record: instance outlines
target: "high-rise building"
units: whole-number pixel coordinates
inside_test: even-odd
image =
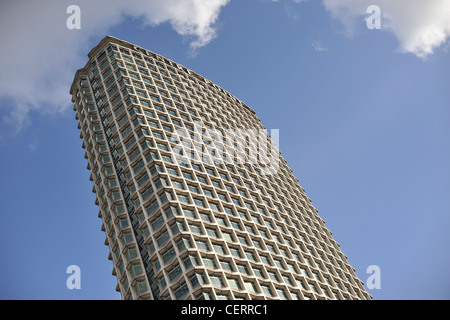
[[[252,109],[222,88],[194,72],[175,62],[125,41],[107,36],[88,54],[89,60],[85,66],[77,71],[70,91],[87,159],[102,225],[110,251],[109,258],[113,263],[113,273],[117,278],[117,288],[125,299],[371,299],[321,218],[275,146],[277,132],[267,133]]]

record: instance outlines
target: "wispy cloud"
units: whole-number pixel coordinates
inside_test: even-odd
[[[69,16],[66,12],[67,7],[73,3],[69,1],[40,0],[42,1],[24,0],[22,1],[2,1],[0,9],[0,43],[2,43],[0,71],[0,98],[9,103],[0,106],[1,128],[10,127],[10,131],[16,132],[29,123],[29,114],[34,111],[43,114],[53,114],[66,110],[70,107],[70,97],[68,91],[76,69],[86,63],[86,53],[89,49],[89,40],[97,36],[107,34],[108,30],[122,22],[125,16],[140,19],[144,26],[155,26],[168,22],[176,32],[190,40],[190,50],[196,50],[206,45],[217,36],[214,26],[221,10],[230,0],[133,0],[125,1],[117,0],[75,1],[81,10],[81,30],[67,30],[66,21]]]
[[[295,3],[299,3],[309,1],[307,0],[291,0]],[[281,0],[272,0],[272,2],[278,2]]]
[[[310,44],[313,46],[314,50],[321,52],[324,51],[328,51],[330,50],[326,47],[322,46],[322,45],[318,40],[314,41]]]
[[[35,137],[34,136],[31,142],[30,142],[28,146],[29,150],[33,152],[37,152],[39,143],[37,138]]]
[[[288,17],[289,20],[293,22],[297,21],[300,17],[296,9],[295,8],[295,4],[294,6],[289,3],[289,2],[293,2],[297,4],[308,1],[309,0],[289,0],[284,3],[284,8],[285,12]],[[278,2],[281,0],[272,0],[272,2]]]
[[[291,6],[286,4],[285,3],[284,8],[289,20],[293,21],[297,21],[299,18],[299,16],[295,9]]]

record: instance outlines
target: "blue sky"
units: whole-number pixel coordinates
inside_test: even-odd
[[[73,110],[69,90],[75,71],[86,63],[89,50],[108,34],[141,46],[167,57],[193,70],[221,86],[251,107],[267,128],[280,130],[280,150],[358,275],[365,283],[369,275],[365,272],[369,265],[378,265],[381,270],[381,289],[367,290],[376,299],[450,299],[449,202],[450,182],[450,126],[450,65],[448,39],[450,32],[450,7],[447,1],[334,1],[250,0],[178,1],[133,1],[127,8],[115,0],[105,5],[105,1],[78,1],[81,11],[81,30],[68,30],[66,7],[76,2],[60,1],[57,6],[46,0],[38,6],[31,1],[19,6],[13,2],[0,5],[0,39],[5,45],[0,55],[0,141],[2,177],[0,184],[3,222],[1,226],[0,295],[1,299],[119,299],[101,225]],[[365,9],[372,4],[380,5],[382,16],[381,30],[368,30]],[[81,267],[81,290],[68,290],[66,268],[73,263]]]

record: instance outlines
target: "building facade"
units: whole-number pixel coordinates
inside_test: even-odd
[[[192,71],[166,58],[122,40],[107,36],[88,54],[89,60],[85,67],[77,71],[70,91],[87,159],[102,225],[110,251],[108,258],[113,262],[113,273],[117,278],[117,288],[123,299],[232,299],[371,299],[334,239],[277,149],[275,143],[276,131],[270,136],[250,108],[222,88]]]

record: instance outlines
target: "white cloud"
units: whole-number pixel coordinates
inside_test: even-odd
[[[382,15],[382,25],[381,29],[393,33],[399,42],[399,48],[401,52],[413,54],[420,58],[425,58],[433,53],[435,49],[442,46],[444,50],[450,34],[450,0],[322,0],[323,5],[333,18],[339,20],[342,24],[346,35],[350,37],[365,27],[364,18],[370,16],[367,13],[367,8],[372,5],[379,5]],[[308,0],[291,0],[296,3],[306,2]],[[279,0],[273,0],[275,3]]]
[[[155,26],[168,22],[176,32],[190,40],[191,49],[195,50],[209,43],[217,35],[214,26],[222,9],[230,0],[98,0],[94,1],[80,0],[75,2],[81,9],[81,30],[74,31],[66,29],[66,8],[74,2],[66,0],[55,1],[51,0],[0,1],[0,39],[2,46],[0,53],[0,95],[7,103],[0,107],[2,117],[0,127],[12,127],[17,130],[29,123],[29,114],[32,110],[45,114],[53,114],[70,108],[70,98],[68,90],[76,70],[86,62],[86,53],[90,48],[90,39],[95,36],[106,34],[110,28],[121,23],[126,15],[140,20],[146,26]],[[440,47],[446,48],[448,38],[450,34],[450,0],[322,0],[324,6],[333,18],[340,20],[349,34],[366,25],[360,21],[367,15],[366,10],[369,5],[377,4],[382,10],[382,29],[393,33],[399,41],[399,47],[402,52],[412,53],[419,57],[427,57]],[[318,43],[313,43],[314,48],[318,51],[327,49]],[[298,3],[307,0],[289,0]]]
[[[67,30],[66,21],[69,16],[66,12],[67,7],[73,3],[69,1],[42,0],[38,2],[31,0],[22,1],[2,1],[0,5],[0,42],[2,46],[0,53],[0,95],[9,105],[0,106],[3,117],[1,126],[9,125],[18,130],[29,122],[29,114],[32,110],[45,114],[53,114],[70,108],[70,97],[68,92],[76,69],[84,65],[89,48],[89,41],[92,37],[106,34],[110,28],[121,23],[126,15],[138,19],[146,26],[154,26],[168,22],[178,34],[189,38],[191,50],[195,50],[209,43],[217,35],[214,26],[222,9],[230,0],[133,0],[126,1],[116,0],[79,0],[75,3],[81,8],[81,30]]]
[[[357,22],[363,17],[367,16],[366,11],[370,5],[377,5],[381,8],[382,18],[381,29],[391,32],[395,35],[399,42],[399,48],[402,52],[411,53],[421,58],[425,58],[429,55],[433,54],[434,50],[445,44],[450,34],[450,1],[446,0],[338,0],[323,0],[323,4],[333,17],[341,21],[347,34],[350,35],[358,31],[355,26],[363,26]]]

